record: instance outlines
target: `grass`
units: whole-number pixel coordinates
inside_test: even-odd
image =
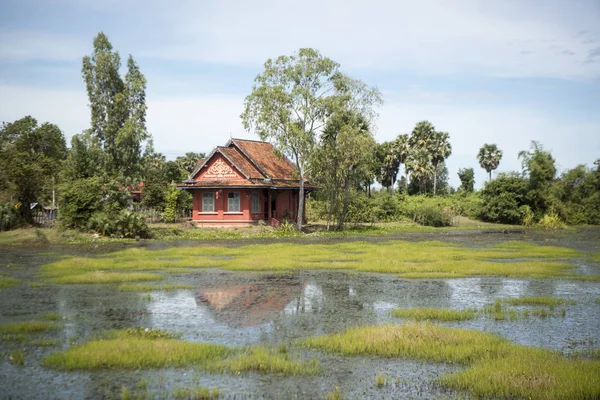
[[[318,371],[318,362],[314,359],[307,361],[297,360],[285,351],[259,347],[250,347],[243,349],[230,348],[222,345],[190,342],[174,339],[179,335],[155,329],[133,328],[128,330],[110,331],[104,334],[102,339],[92,341],[46,357],[43,361],[44,366],[61,370],[140,369],[197,366],[211,371],[238,374],[245,372],[271,373],[283,375],[300,375],[313,374]]]
[[[557,305],[562,305],[566,303],[571,304],[573,303],[560,298],[544,297],[525,297],[521,298],[512,298],[502,299],[506,303],[515,306],[547,306],[552,308]]]
[[[173,398],[177,399],[192,400],[215,400],[219,398],[219,389],[210,389],[202,387],[194,387],[192,388],[178,388],[172,392]]]
[[[22,350],[12,350],[8,358],[9,362],[14,363],[12,364],[23,366],[24,364],[24,354]]]
[[[119,291],[133,291],[137,292],[158,291],[171,291],[187,289],[192,289],[195,287],[187,284],[163,284],[159,285],[141,284],[123,284],[119,286]]]
[[[53,323],[45,321],[26,321],[24,322],[10,323],[8,324],[0,325],[0,334],[18,334],[33,333],[42,332],[50,330],[56,329],[56,325]]]
[[[413,308],[409,309],[396,309],[392,310],[392,315],[401,318],[409,318],[418,321],[430,320],[445,321],[458,321],[474,319],[477,315],[477,310],[475,309],[456,310],[432,308]]]
[[[13,287],[19,284],[21,281],[17,279],[8,277],[0,277],[0,289],[8,288]]]
[[[162,250],[129,249],[94,257],[78,257],[64,258],[43,266],[41,276],[57,283],[103,283],[161,279],[160,275],[152,275],[149,271],[159,271],[170,272],[193,268],[219,268],[231,270],[280,271],[299,269],[341,269],[365,272],[394,273],[403,278],[449,278],[485,275],[524,278],[556,278],[590,280],[600,280],[600,275],[583,276],[570,272],[575,266],[564,261],[582,257],[579,252],[565,248],[535,245],[522,242],[506,242],[496,246],[478,249],[471,249],[458,245],[433,241],[421,242],[392,241],[375,243],[359,242],[301,245],[294,243],[283,243],[250,245],[233,248],[213,246],[181,247]],[[148,271],[145,276],[139,271]]]
[[[126,272],[114,272],[95,271],[78,274],[68,275],[51,279],[52,283],[67,284],[90,284],[113,283],[140,281],[156,281],[164,279],[164,276],[152,273]]]
[[[441,377],[439,382],[444,386],[459,390],[467,390],[477,397],[485,397],[553,399],[591,399],[600,397],[600,362],[587,360],[568,359],[555,352],[513,344],[495,335],[471,330],[441,327],[427,323],[411,323],[398,326],[391,325],[356,328],[350,329],[342,333],[302,340],[298,343],[308,347],[349,356],[356,355],[395,357],[406,357],[429,361],[462,364],[468,366],[464,370]]]
[[[92,341],[82,345],[74,347],[64,352],[52,354],[43,360],[43,366],[63,370],[92,370],[121,368],[126,369],[138,369],[180,367],[196,365],[202,365],[225,357],[230,351],[227,347],[214,344],[194,343],[170,339],[154,339],[129,338],[121,339]]]

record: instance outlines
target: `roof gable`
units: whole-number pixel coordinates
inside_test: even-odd
[[[194,179],[201,180],[212,180],[235,179],[243,178],[236,168],[220,154],[215,153],[195,175]]]
[[[227,147],[232,148],[237,148],[265,177],[277,180],[297,180],[298,178],[295,167],[289,159],[283,155],[277,155],[274,148],[270,143],[238,139],[232,139],[228,142]]]

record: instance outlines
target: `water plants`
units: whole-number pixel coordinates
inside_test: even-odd
[[[413,308],[409,309],[396,309],[392,310],[392,315],[401,318],[409,318],[418,321],[428,320],[449,321],[457,321],[473,319],[477,316],[477,310],[475,309],[456,310],[435,308]]]
[[[192,387],[190,388],[179,388],[174,390],[172,394],[175,399],[194,400],[215,400],[219,398],[219,389],[210,389],[203,387]]]
[[[446,278],[487,275],[517,277],[584,279],[600,279],[597,275],[584,276],[570,272],[575,266],[564,261],[580,257],[580,253],[571,249],[537,245],[521,242],[508,242],[486,248],[472,249],[453,244],[433,241],[418,242],[391,241],[374,243],[360,242],[304,245],[295,243],[280,243],[244,246],[233,248],[210,246],[175,248],[162,250],[128,249],[96,257],[78,257],[61,259],[42,267],[42,276],[56,283],[103,283],[161,279],[160,275],[140,271],[179,271],[183,268],[209,268],[216,267],[230,270],[277,271],[300,269],[345,269],[367,272],[393,273],[407,279],[422,278]]]
[[[170,291],[188,289],[192,289],[193,287],[192,285],[184,284],[161,284],[157,285],[145,284],[123,284],[119,286],[119,291],[134,291],[138,292],[157,291]]]
[[[391,357],[407,357],[431,361],[463,364],[468,367],[464,370],[441,377],[439,381],[443,386],[459,390],[467,390],[478,397],[489,397],[559,399],[597,398],[600,394],[600,361],[595,361],[565,358],[560,353],[513,344],[495,335],[471,330],[441,327],[428,323],[408,323],[401,325],[370,326],[350,329],[341,333],[301,340],[299,344],[307,347],[349,356],[356,355],[365,355]]]
[[[56,329],[56,325],[53,323],[45,321],[25,321],[23,322],[19,322],[0,325],[0,333],[7,333],[18,334],[36,332],[41,332],[49,330]]]
[[[8,277],[1,277],[0,275],[0,289],[13,287],[14,286],[18,285],[21,281],[17,279]]]

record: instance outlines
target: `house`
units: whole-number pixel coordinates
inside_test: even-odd
[[[202,226],[226,226],[245,225],[264,221],[268,224],[278,225],[284,220],[295,220],[297,216],[299,193],[299,181],[294,164],[284,156],[277,153],[272,145],[265,142],[237,139],[230,139],[226,145],[215,148],[204,160],[200,161],[190,175],[189,179],[178,185],[180,189],[190,191],[193,196],[193,221]],[[316,187],[305,180],[305,195]]]

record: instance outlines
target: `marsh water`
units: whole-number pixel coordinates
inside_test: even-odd
[[[322,371],[315,376],[288,377],[251,373],[238,375],[210,373],[191,368],[147,370],[105,370],[89,372],[62,372],[43,368],[40,361],[47,355],[85,341],[106,330],[134,327],[156,328],[181,333],[183,340],[241,346],[259,344],[274,346],[305,337],[343,331],[350,327],[403,322],[389,314],[393,308],[432,307],[458,309],[491,305],[496,299],[532,296],[548,296],[562,298],[574,302],[560,307],[566,311],[543,318],[534,316],[511,321],[486,318],[440,324],[495,333],[515,343],[557,350],[566,354],[598,347],[600,338],[600,282],[546,279],[515,279],[487,277],[415,280],[400,279],[390,274],[359,273],[352,271],[235,272],[216,269],[200,269],[180,274],[169,274],[164,283],[186,283],[194,288],[169,292],[121,292],[117,285],[36,285],[39,266],[55,260],[51,253],[93,255],[121,249],[125,245],[73,245],[36,247],[0,247],[0,266],[2,274],[24,281],[17,286],[0,290],[0,324],[31,320],[42,313],[53,312],[62,316],[58,330],[35,336],[58,340],[55,346],[39,347],[0,340],[0,398],[120,398],[123,385],[131,389],[144,385],[146,394],[159,398],[169,398],[175,389],[200,386],[219,389],[222,398],[322,398],[338,386],[346,398],[455,398],[458,394],[438,387],[436,378],[462,367],[437,363],[375,357],[345,357],[298,349],[301,357],[318,359]],[[544,245],[569,247],[584,252],[600,252],[600,230],[589,229],[555,234],[540,233],[462,232],[403,234],[381,236],[296,240],[299,247],[316,243],[355,240],[371,241],[390,240],[442,240],[475,247],[485,246],[508,240],[522,240]],[[148,242],[134,245],[152,248],[207,245],[199,242]],[[600,264],[577,260],[577,273],[600,274]],[[8,353],[14,349],[24,350],[24,366],[8,362]],[[376,381],[377,373],[389,377],[388,383],[380,388]],[[255,242],[236,241],[207,244],[234,246]]]

